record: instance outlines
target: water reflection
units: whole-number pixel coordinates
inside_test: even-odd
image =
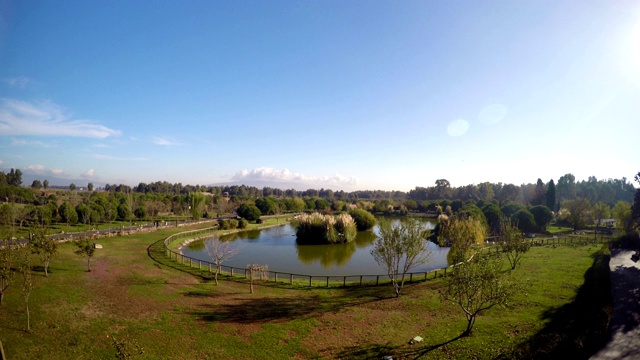
[[[317,261],[325,268],[330,268],[336,266],[345,266],[350,260],[353,255],[356,251],[356,245],[354,241],[349,243],[326,245],[300,245],[296,244],[296,250],[300,261],[305,264],[311,264]]]

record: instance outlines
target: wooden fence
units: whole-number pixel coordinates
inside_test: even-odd
[[[281,284],[298,285],[314,287],[380,285],[391,283],[387,274],[373,275],[313,275],[268,271],[266,279],[260,276],[259,280]],[[218,229],[215,227],[184,232],[167,237],[164,242],[164,246],[166,255],[180,264],[211,273],[217,271],[214,263],[186,256],[179,252],[171,249],[169,244],[177,240],[183,239],[187,242],[203,239],[213,236],[213,231]],[[530,239],[532,246],[546,246],[603,244],[609,242],[611,238],[594,239],[588,236],[567,236],[563,237],[539,238]],[[448,267],[422,272],[416,272],[408,273],[405,282],[412,282],[423,281],[440,277],[445,277],[452,272],[454,265]],[[248,269],[222,265],[221,273],[232,278],[241,279],[249,279]],[[490,243],[482,249],[490,252],[500,252],[499,245]]]

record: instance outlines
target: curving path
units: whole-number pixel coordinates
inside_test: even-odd
[[[595,360],[624,359],[640,359],[640,261],[636,263],[630,258],[635,252],[630,250],[612,250],[610,265],[610,272],[613,301],[614,307],[610,326],[611,334],[611,339],[608,344],[591,358]]]

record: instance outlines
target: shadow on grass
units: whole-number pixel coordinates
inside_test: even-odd
[[[521,343],[515,345],[512,351],[499,357],[499,359],[587,359],[593,355],[607,343],[610,337],[608,329],[612,311],[611,282],[609,272],[609,265],[610,255],[606,254],[601,250],[593,256],[594,260],[592,266],[585,272],[583,285],[578,289],[576,296],[571,303],[548,310],[542,315],[541,320],[547,323],[539,332]]]
[[[386,356],[390,356],[394,359],[419,359],[433,351],[458,340],[464,337],[462,334],[461,335],[441,343],[433,345],[405,345],[407,346],[383,345],[376,344],[374,345],[354,346],[343,348],[338,354],[338,358],[343,359],[359,360],[372,359],[381,359]]]
[[[333,296],[323,296],[317,293],[308,293],[302,296],[274,297],[264,297],[257,293],[255,298],[233,300],[220,304],[207,304],[196,310],[191,310],[187,313],[204,321],[238,323],[245,324],[284,321],[289,321],[301,318],[318,316],[326,312],[336,312],[343,308],[389,299],[389,297],[380,297],[378,289],[364,288],[339,289],[340,293]],[[201,292],[185,293],[185,296],[216,298],[216,294],[207,294]]]

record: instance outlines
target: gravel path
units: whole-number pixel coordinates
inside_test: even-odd
[[[610,326],[612,338],[608,344],[591,358],[597,360],[620,359],[640,359],[640,262],[636,263],[631,258],[635,251],[627,250],[612,250],[610,265],[610,273],[614,308]]]

